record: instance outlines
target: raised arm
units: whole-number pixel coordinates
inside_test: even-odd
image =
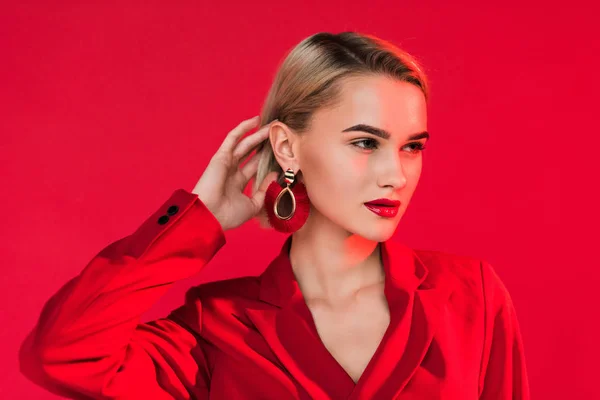
[[[268,136],[269,124],[240,140],[243,134],[258,124],[259,120],[254,118],[242,122],[228,134],[192,191],[180,189],[132,234],[109,245],[91,260],[79,276],[70,281],[47,302],[34,329],[24,342],[20,350],[21,370],[29,379],[55,393],[75,398],[164,399],[207,399],[209,394],[210,373],[201,335],[202,327],[187,331],[186,327],[202,325],[168,317],[140,325],[140,318],[169,288],[175,281],[189,277],[199,272],[225,243],[224,231],[237,227],[256,215],[263,206],[266,189],[271,180],[276,179],[277,172],[268,173],[252,198],[242,193],[249,180],[256,175],[259,157],[254,157],[240,169],[239,164]],[[196,303],[189,315],[193,318],[201,318],[201,308]]]
[[[220,224],[195,194],[179,189],[149,218],[132,234],[109,245],[93,258],[78,276],[67,283],[46,304],[34,329],[22,345],[20,352],[21,370],[29,379],[55,393],[74,398],[141,398],[164,399],[208,398],[209,373],[201,339],[167,318],[140,324],[140,318],[169,288],[175,281],[189,277],[199,272],[225,243],[224,233]]]

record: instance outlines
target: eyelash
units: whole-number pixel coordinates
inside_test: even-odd
[[[374,139],[368,138],[351,143],[351,144],[361,149],[366,150],[371,150],[376,149],[379,145],[378,141]],[[426,149],[426,146],[424,145],[420,142],[414,142],[407,144],[410,145],[417,145],[414,149],[413,153],[418,153]],[[359,146],[357,146],[357,143],[361,143],[368,142],[373,142],[376,144],[375,148],[367,148]]]

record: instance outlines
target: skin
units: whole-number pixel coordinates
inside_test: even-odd
[[[293,270],[306,302],[312,313],[320,336],[326,347],[356,382],[379,344],[389,322],[389,312],[383,291],[385,275],[380,257],[380,242],[386,241],[392,236],[414,193],[422,171],[422,152],[417,149],[416,141],[424,145],[428,139],[408,140],[409,136],[427,130],[427,114],[425,97],[419,88],[411,84],[380,75],[370,75],[344,79],[341,103],[333,107],[320,109],[314,114],[309,131],[299,136],[280,121],[275,121],[269,129],[269,137],[276,158],[282,169],[292,168],[306,187],[311,203],[310,215],[304,226],[293,234],[290,258]],[[399,213],[393,218],[383,218],[368,210],[364,203],[378,198],[387,198],[401,201]],[[362,123],[387,130],[392,136],[387,140],[365,132],[342,132],[345,128]],[[367,314],[371,323],[361,324]]]

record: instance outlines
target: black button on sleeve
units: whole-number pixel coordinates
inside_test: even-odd
[[[166,224],[169,220],[169,217],[167,215],[163,215],[158,219],[158,223],[162,225]]]
[[[167,211],[167,214],[171,216],[175,214],[179,211],[179,207],[177,205],[173,205],[169,207]]]

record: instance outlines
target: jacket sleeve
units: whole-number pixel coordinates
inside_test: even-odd
[[[199,272],[225,243],[225,237],[220,223],[195,194],[178,188],[166,202],[132,234],[107,246],[92,259],[78,276],[72,279],[47,301],[34,328],[22,344],[19,352],[21,372],[35,383],[54,393],[71,398],[132,399],[208,399],[210,375],[201,337],[169,317],[141,324],[140,318],[169,288],[174,282],[191,276]],[[197,321],[190,321],[190,325],[198,326]]]
[[[510,294],[492,266],[487,261],[481,261],[481,270],[485,308],[484,346],[479,383],[479,399],[484,400],[530,400],[530,395],[523,344],[516,312]]]

